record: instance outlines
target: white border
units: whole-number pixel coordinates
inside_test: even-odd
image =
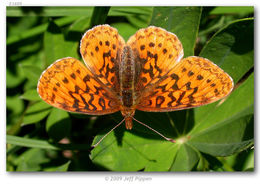
[[[90,0],[86,1],[80,0],[72,0],[68,1],[64,0],[55,0],[57,1],[49,0],[43,0],[45,1],[39,0],[6,0],[4,4],[8,7],[10,2],[22,2],[23,6],[249,6],[256,5],[257,1],[258,0],[236,0],[238,1],[230,0],[210,0],[212,1],[206,0],[187,0],[183,1],[179,0],[160,0],[162,1],[154,0],[131,0],[127,1],[113,0],[108,1],[106,0]]]
[[[93,0],[83,1],[79,0],[63,1],[43,0],[45,1],[27,0],[22,0],[12,1],[8,0],[6,1],[0,1],[0,22],[1,28],[0,41],[2,41],[0,48],[1,53],[0,72],[0,85],[1,89],[0,93],[1,113],[1,130],[0,166],[0,173],[1,185],[6,185],[10,186],[15,185],[23,186],[40,185],[79,185],[77,186],[104,184],[108,185],[121,184],[119,185],[126,184],[143,185],[147,184],[151,185],[167,185],[171,184],[176,186],[190,185],[188,186],[201,185],[244,185],[257,185],[253,183],[259,183],[259,167],[258,159],[256,157],[255,166],[255,173],[201,173],[197,172],[191,173],[129,173],[98,172],[86,173],[10,173],[5,173],[6,167],[5,150],[6,146],[5,141],[6,130],[5,126],[6,120],[6,82],[5,84],[6,76],[6,25],[6,6],[8,6],[10,2],[22,2],[22,6],[92,6],[96,5],[125,6],[167,6],[171,5],[184,6],[246,6],[255,6],[255,18],[256,16],[255,33],[259,30],[259,20],[258,18],[259,0],[236,0],[221,0],[217,1],[201,0],[193,0],[179,1],[169,0],[165,1],[151,0],[133,0],[129,1],[101,0]],[[112,176],[141,176],[152,177],[152,181],[140,182],[129,182],[117,181],[112,182],[106,181],[106,178]],[[256,113],[255,115],[256,119],[255,122],[256,130],[255,134],[259,134],[258,119],[258,111],[257,107],[258,103],[258,99],[256,97],[257,104],[255,108]],[[258,50],[259,37],[256,35],[255,39],[256,45],[256,49]],[[258,63],[258,51],[255,51],[255,62]],[[258,147],[256,141],[255,156],[258,155],[257,149]],[[255,83],[259,82],[256,75]],[[255,93],[258,93],[258,85],[256,89]],[[258,71],[258,65],[256,65],[256,71]]]

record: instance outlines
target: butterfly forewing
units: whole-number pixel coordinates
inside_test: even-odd
[[[116,29],[111,27],[108,25],[99,25],[87,31],[82,38],[81,43],[80,50],[82,57],[84,60],[86,65],[93,74],[94,75],[99,78],[99,79],[105,86],[113,91],[118,93],[119,89],[119,81],[118,77],[119,65],[122,52],[125,42]]]
[[[135,59],[135,61],[140,69],[138,83],[135,88],[136,92],[137,91],[141,90],[150,85],[158,81],[174,67],[180,60],[183,56],[183,50],[182,45],[177,36],[163,29],[158,27],[151,26],[145,29],[141,29],[134,35],[128,40],[127,44],[132,48]]]
[[[97,115],[112,113],[118,111],[119,109],[116,98],[109,92],[105,90],[103,86],[81,62],[76,59],[72,58],[64,58],[57,61],[49,67],[42,74],[38,83],[38,92],[42,99],[49,104],[55,107],[66,110],[66,111],[83,113]]]

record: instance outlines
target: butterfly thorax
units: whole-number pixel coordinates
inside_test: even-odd
[[[135,84],[135,64],[134,57],[132,49],[128,46],[125,46],[123,50],[121,58],[121,62],[119,64],[119,71],[120,87],[121,107],[121,111],[122,115],[126,118],[126,128],[131,130],[132,126],[132,118],[134,114],[135,110],[135,104],[136,106],[135,99],[135,94],[134,90]]]

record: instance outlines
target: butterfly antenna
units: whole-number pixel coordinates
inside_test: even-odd
[[[100,139],[96,144],[91,147],[95,148],[98,144],[99,145],[101,141],[115,129],[122,124],[125,120],[125,117],[123,120],[114,127]]]
[[[165,140],[175,143],[176,141],[170,138],[168,138],[163,135],[159,132],[149,126],[142,122],[134,118],[132,119],[139,123],[151,130],[159,135],[165,139]]]

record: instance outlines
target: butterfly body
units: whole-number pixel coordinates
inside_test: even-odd
[[[136,83],[137,79],[135,79],[136,75],[136,71],[140,70],[136,68],[136,60],[133,54],[133,53],[132,49],[128,46],[124,46],[123,51],[121,55],[121,58],[118,64],[119,64],[119,73],[120,91],[121,105],[122,105],[120,109],[123,116],[126,118],[125,123],[126,129],[132,129],[132,118],[134,115],[137,103],[136,102],[136,90],[135,92]]]
[[[214,102],[228,95],[233,90],[233,81],[231,77],[220,68],[209,60],[201,57],[192,56],[182,59],[183,55],[183,50],[182,45],[177,36],[161,28],[152,26],[138,31],[125,43],[124,39],[119,35],[117,30],[107,25],[99,25],[87,31],[82,38],[80,46],[80,51],[86,67],[79,60],[69,57],[58,60],[44,71],[39,80],[37,89],[40,96],[47,103],[58,108],[71,112],[75,112],[92,115],[99,115],[110,114],[120,110],[125,120],[126,128],[131,129],[133,125],[132,121],[136,110],[152,112],[166,112],[196,107]]]

